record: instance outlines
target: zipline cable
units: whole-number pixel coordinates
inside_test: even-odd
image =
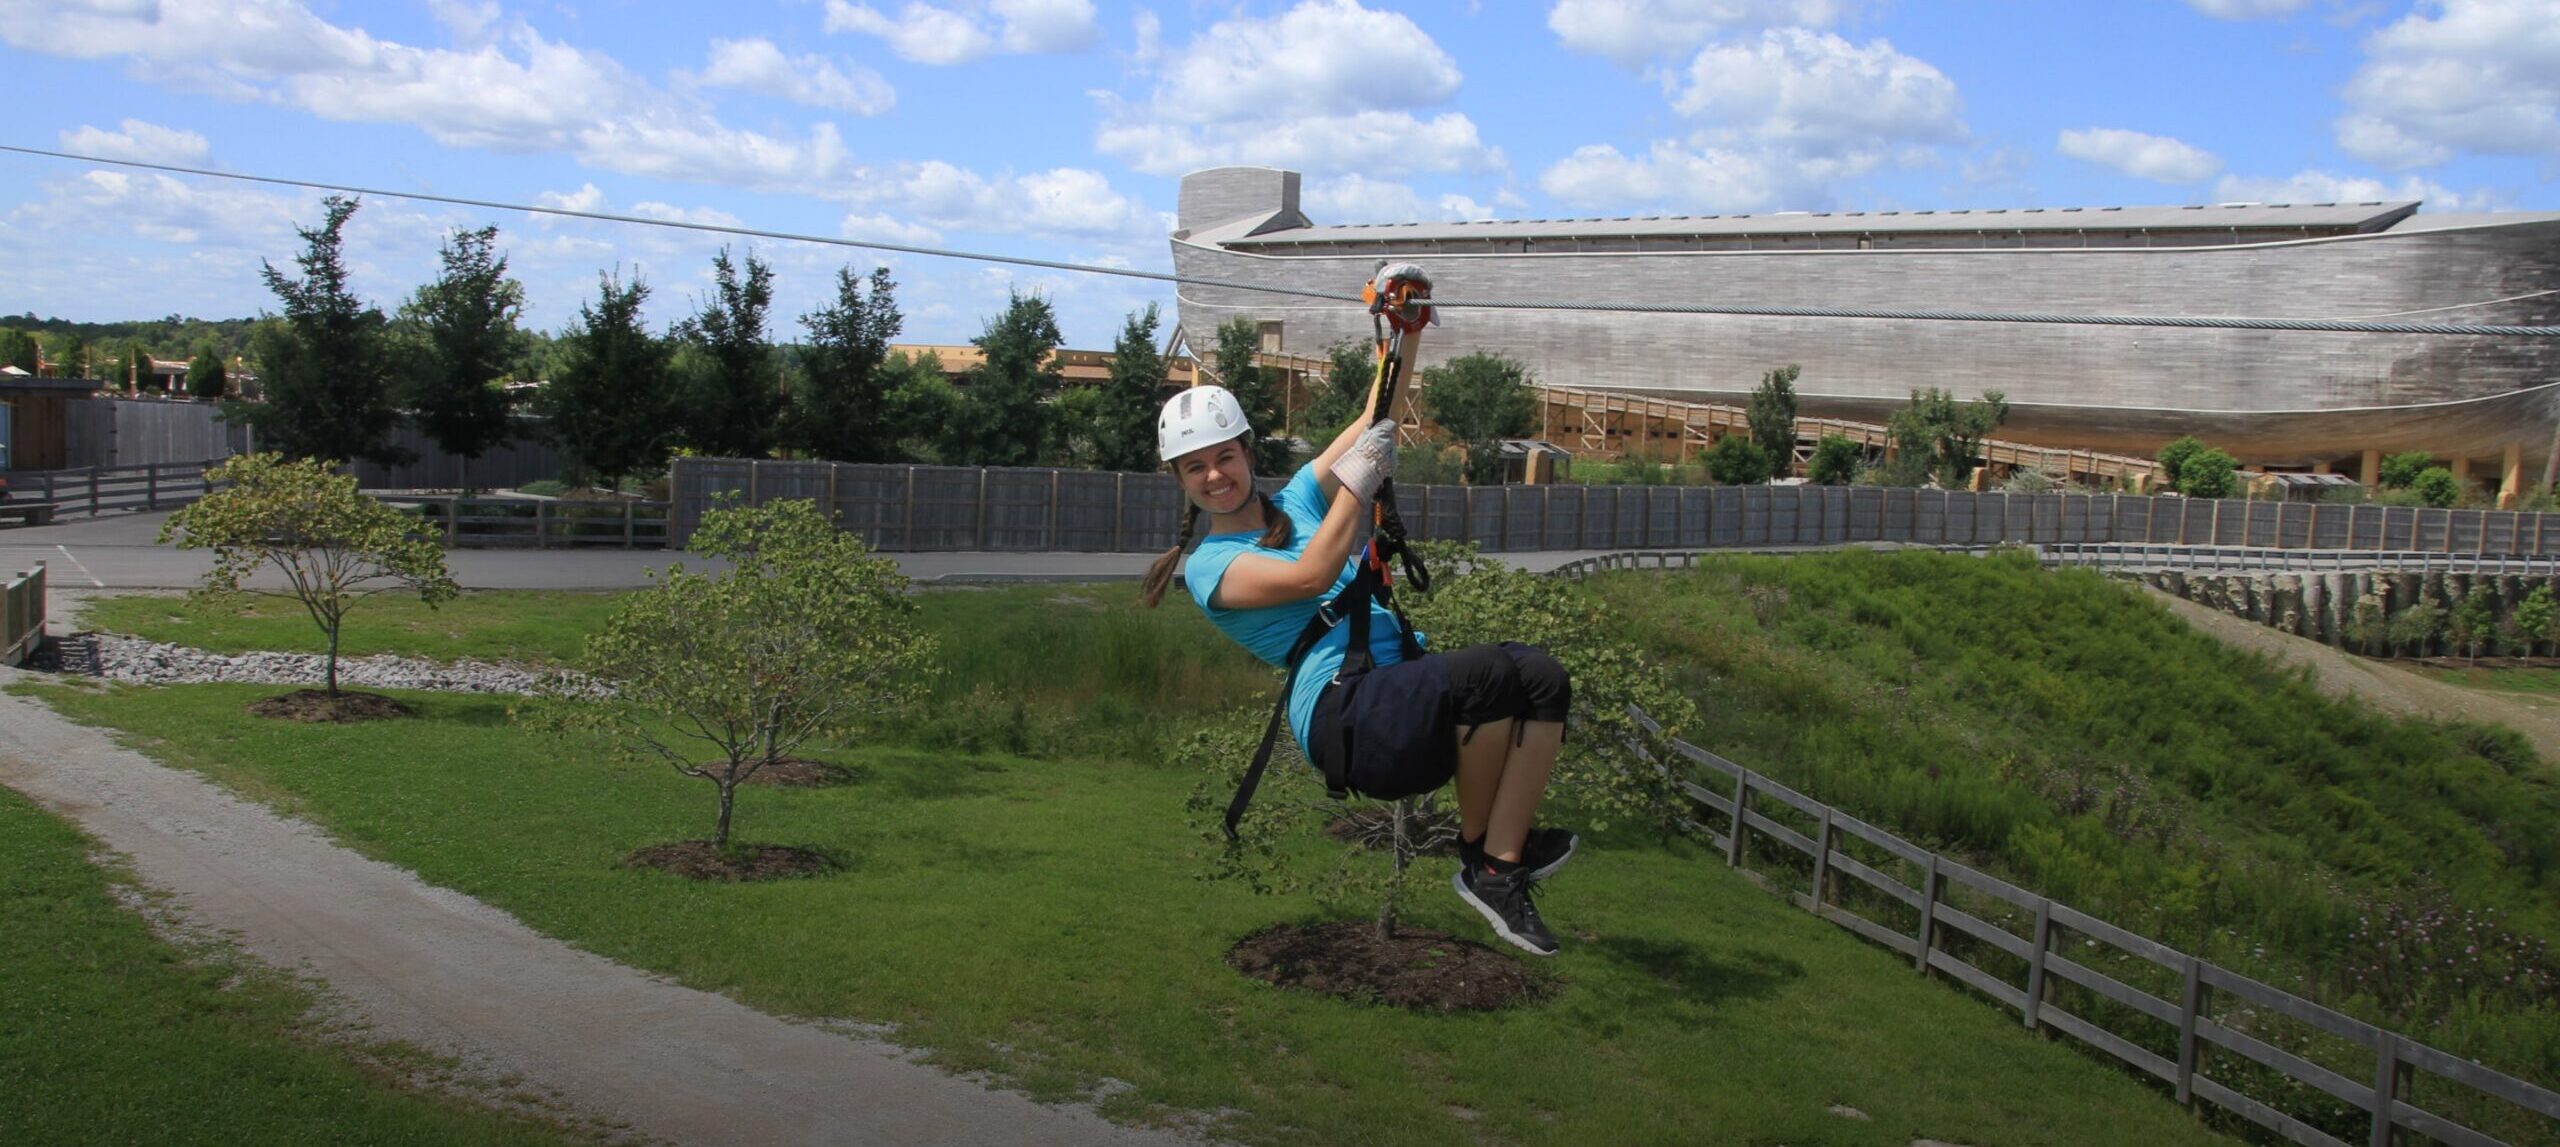
[[[1613,301],[1460,299],[1432,299],[1439,308],[1633,313],[1639,314],[1926,321],[2334,333],[2560,338],[2560,326],[2401,322],[2220,316],[2081,315],[2058,313],[1831,307],[1794,307]],[[1314,299],[1356,307],[1365,305],[1359,297],[1315,290],[945,248],[639,216],[269,176],[0,144],[1,152],[202,177],[549,216],[1001,264]]]

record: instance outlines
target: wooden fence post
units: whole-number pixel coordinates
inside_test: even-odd
[[[148,463],[146,467],[146,510],[156,511],[158,507],[158,497],[161,467],[159,463]]]
[[[536,501],[536,509],[534,539],[536,548],[547,548],[548,501]]]
[[[626,550],[635,548],[635,518],[636,502],[626,500],[623,504],[623,546]],[[831,471],[831,488],[833,483]],[[832,492],[830,499],[832,505]]]
[[[917,548],[914,533],[916,467],[910,464],[906,469],[903,499],[904,505],[902,531],[902,548],[911,553]]]
[[[1822,811],[1816,843],[1812,884],[1813,910],[1818,917],[1824,904],[1836,898],[1836,891],[1829,886],[1836,878],[1829,865],[1828,858],[1834,842],[1833,810],[1827,804]]]
[[[987,529],[987,495],[989,480],[989,468],[981,466],[977,494],[975,531],[976,537],[975,546],[980,552],[987,549],[986,537]]]
[[[457,496],[451,496],[446,499],[445,530],[445,545],[451,549],[456,543],[458,535],[458,521],[461,499]]]
[[[2031,1032],[2040,1030],[2040,1011],[2049,987],[2046,976],[2046,960],[2051,944],[2051,900],[2039,897],[2037,908],[2023,1013],[2024,1024]]]
[[[1109,551],[1116,553],[1122,551],[1122,519],[1125,512],[1125,472],[1114,472],[1114,494],[1109,541]]]
[[[1921,889],[1922,897],[1915,960],[1915,968],[1925,977],[1929,975],[1928,956],[1935,941],[1935,907],[1939,896],[1941,880],[1938,854],[1930,852]]]
[[[1750,805],[1751,773],[1745,769],[1738,776],[1733,808],[1728,845],[1728,864],[1732,867],[1742,867],[1744,858],[1747,829],[1746,819]]]
[[[2371,1122],[2370,1147],[2390,1147],[2394,1136],[2393,1108],[2401,1081],[2398,1037],[2389,1031],[2377,1031],[2377,1062],[2374,1084],[2374,1103]]]
[[[100,468],[94,465],[88,468],[89,500],[89,513],[93,517],[101,512],[99,500]]]
[[[2185,965],[2175,1086],[2177,1101],[2192,1111],[2195,1106],[2193,1082],[2196,1073],[2200,1049],[2197,1036],[2197,1029],[2202,1010],[2205,989],[2201,976],[2202,960],[2188,955]]]
[[[1062,470],[1052,469],[1046,530],[1045,550],[1053,552],[1057,550],[1058,534],[1061,512]]]

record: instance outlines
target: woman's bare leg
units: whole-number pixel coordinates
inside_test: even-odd
[[[1564,727],[1560,721],[1524,721],[1517,746],[1507,737],[1499,743],[1507,750],[1486,825],[1485,851],[1489,855],[1508,862],[1519,862],[1523,845],[1559,754]]]
[[[1456,780],[1463,841],[1484,839],[1505,771],[1513,734],[1513,721],[1507,718],[1472,727],[1459,727],[1455,734],[1460,738],[1458,774]]]

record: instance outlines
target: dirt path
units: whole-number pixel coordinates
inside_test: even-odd
[[[2395,666],[2345,654],[2321,642],[2293,635],[2152,589],[2145,590],[2183,620],[2234,647],[2262,653],[2285,664],[2309,666],[2320,689],[2334,696],[2357,696],[2386,711],[2401,715],[2463,720],[2504,725],[2526,737],[2547,765],[2560,766],[2560,717],[2525,701],[2433,680]]]
[[[896,1047],[767,1016],[721,996],[674,985],[538,934],[501,911],[330,843],[316,828],[241,800],[194,774],[164,767],[26,698],[0,695],[0,783],[24,793],[130,858],[143,884],[170,892],[189,922],[234,935],[245,950],[275,966],[298,970],[327,984],[379,1038],[403,1040],[460,1058],[473,1075],[519,1078],[572,1110],[678,1144],[1188,1144],[1190,1137],[1117,1128],[1087,1110],[1045,1106],[908,1061]]]

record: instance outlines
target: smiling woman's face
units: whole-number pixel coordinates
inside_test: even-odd
[[[1231,513],[1241,508],[1253,493],[1251,459],[1242,439],[1232,439],[1176,457],[1173,468],[1182,489],[1193,504],[1211,513]]]

